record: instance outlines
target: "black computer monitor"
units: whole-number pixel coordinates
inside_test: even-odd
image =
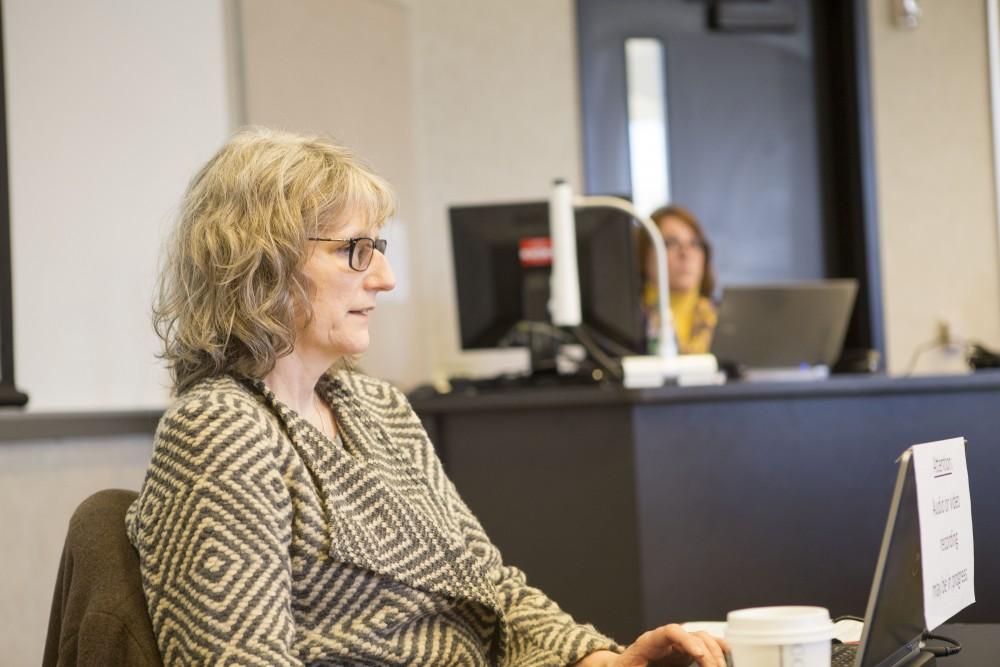
[[[463,349],[480,349],[522,344],[509,334],[520,321],[550,323],[548,308],[551,268],[550,254],[546,252],[550,238],[547,201],[509,204],[450,207],[450,215],[455,281],[458,299],[461,344]],[[641,280],[636,248],[637,227],[628,215],[617,210],[601,208],[576,210],[577,245],[583,325],[624,353],[641,352],[645,346],[645,334],[640,305]]]

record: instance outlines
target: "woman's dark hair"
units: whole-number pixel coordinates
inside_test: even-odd
[[[699,289],[701,296],[711,298],[715,289],[715,278],[711,260],[712,256],[711,245],[696,217],[687,209],[679,205],[671,204],[655,210],[649,217],[659,226],[664,218],[671,217],[679,220],[688,226],[694,233],[703,247],[704,255],[704,263],[702,277]],[[650,278],[647,263],[647,258],[652,248],[648,235],[640,232],[638,246],[639,258],[644,277]]]

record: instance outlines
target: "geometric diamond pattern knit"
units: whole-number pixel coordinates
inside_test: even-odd
[[[153,456],[139,496],[125,518],[130,538],[139,553],[145,596],[164,663],[168,665],[479,665],[553,666],[569,664],[600,648],[621,649],[591,626],[577,624],[540,591],[527,585],[522,571],[507,566],[447,477],[419,420],[402,393],[390,385],[358,373],[343,371],[323,377],[317,388],[336,414],[339,437],[333,442],[281,402],[261,382],[224,377],[203,381],[178,397],[157,426]]]

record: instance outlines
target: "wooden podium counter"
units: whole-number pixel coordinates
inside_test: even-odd
[[[434,396],[413,401],[457,487],[506,558],[579,620],[592,622],[624,643],[649,627],[672,621],[723,619],[728,609],[771,604],[819,604],[833,613],[863,615],[894,482],[896,457],[911,444],[958,436],[967,437],[975,535],[977,603],[954,620],[969,623],[1000,622],[1000,494],[1000,372],[983,372],[968,376],[889,379],[881,376],[837,377],[820,382],[638,390],[594,387],[530,388],[484,394]]]

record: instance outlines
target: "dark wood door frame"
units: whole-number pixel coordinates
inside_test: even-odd
[[[856,277],[860,287],[847,338],[847,346],[876,349],[884,360],[885,344],[874,147],[867,3],[862,0],[831,2],[813,2],[815,24],[817,76],[823,212],[827,237],[827,261],[832,277]]]

